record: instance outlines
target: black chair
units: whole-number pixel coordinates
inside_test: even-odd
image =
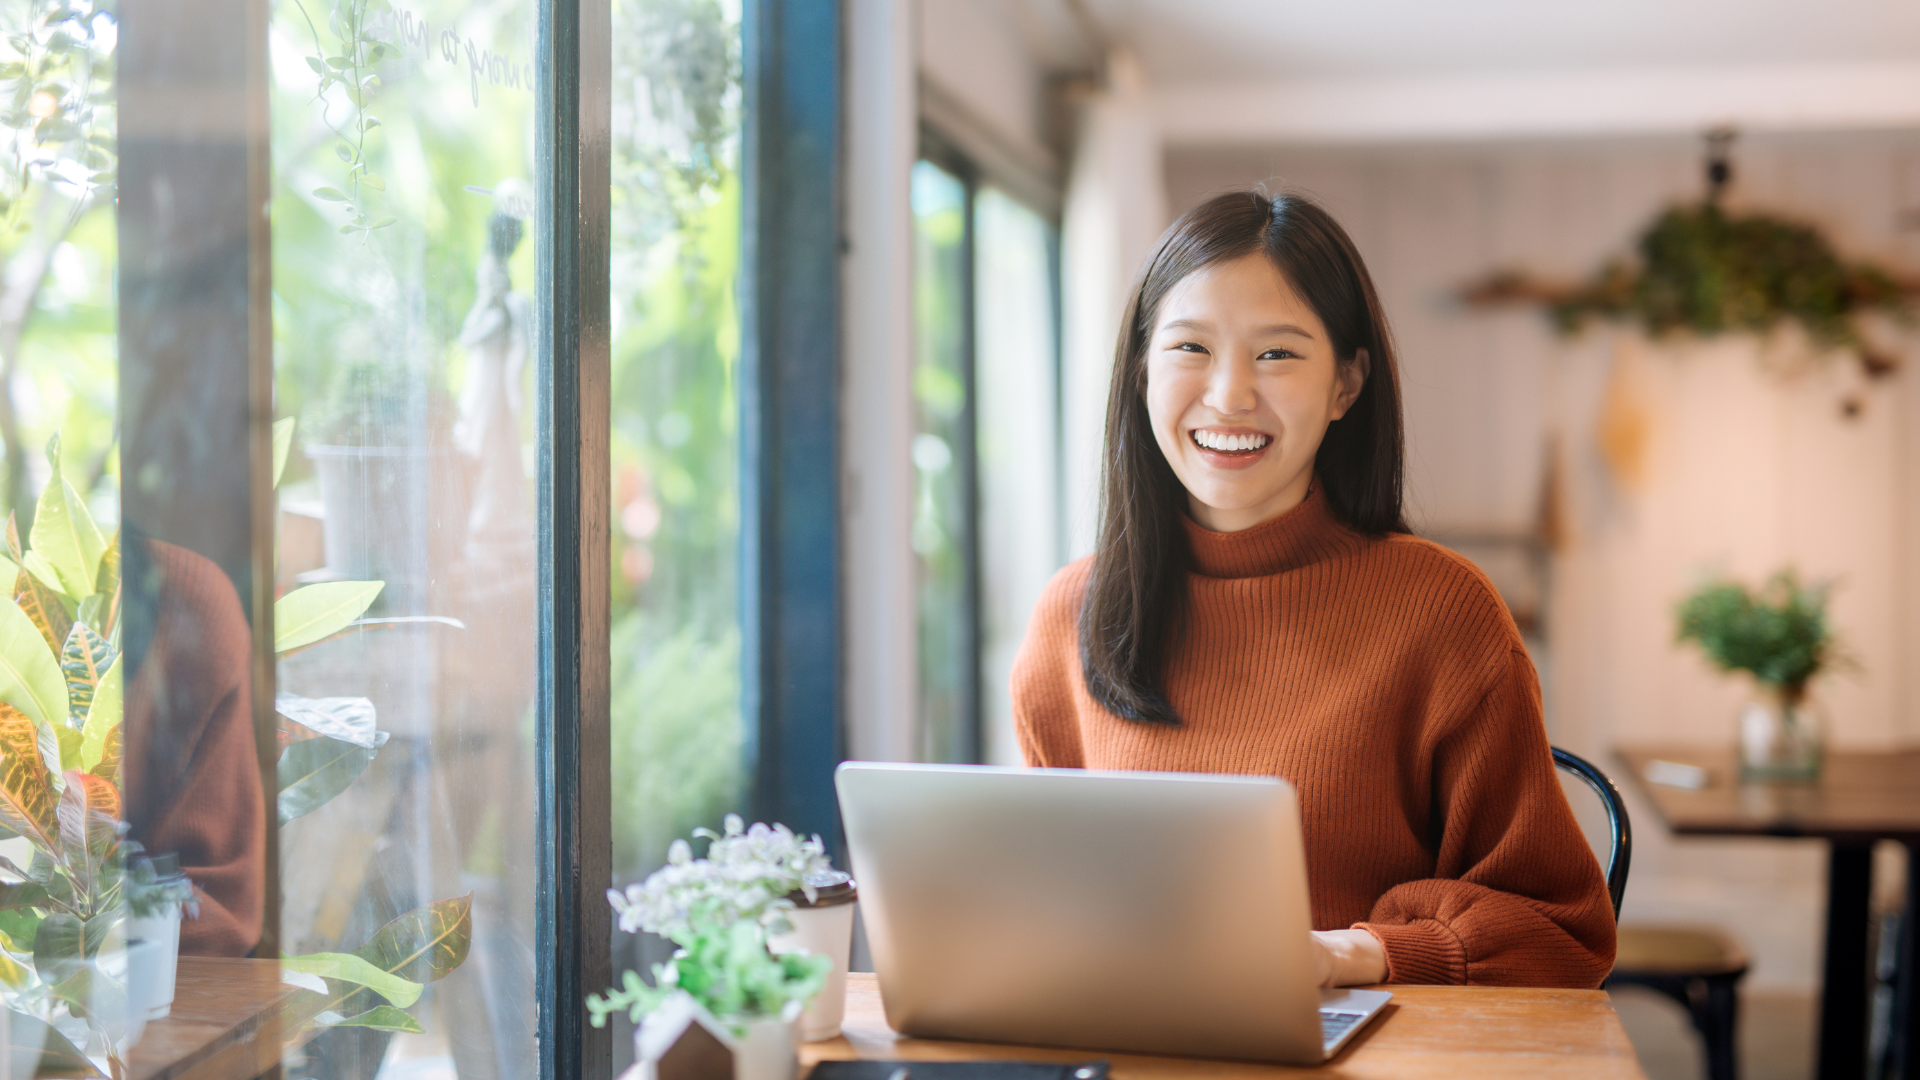
[[[1608,816],[1611,845],[1605,868],[1606,881],[1617,921],[1631,863],[1632,839],[1630,822],[1624,801],[1616,785],[1598,768],[1579,756],[1554,746],[1552,754],[1556,767],[1577,777],[1593,790],[1600,800]]]
[[[1705,1046],[1709,1080],[1737,1080],[1735,1041],[1738,1014],[1737,985],[1749,966],[1743,948],[1727,934],[1710,927],[1672,927],[1619,925],[1616,964],[1606,983],[1608,987],[1625,984],[1644,986],[1673,998],[1686,1009]],[[1598,795],[1608,814],[1612,848],[1604,866],[1617,920],[1631,857],[1631,828],[1621,792],[1601,770],[1578,756],[1555,747],[1552,752],[1557,767],[1578,777]]]

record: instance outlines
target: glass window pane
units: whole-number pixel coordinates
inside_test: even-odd
[[[0,132],[0,419],[0,494],[10,515],[0,569],[9,603],[0,604],[0,660],[8,674],[0,691],[0,769],[6,807],[0,866],[8,900],[0,914],[0,1028],[10,1047],[33,1046],[63,1058],[85,1057],[104,1073],[121,1068],[139,1037],[145,1002],[125,992],[130,964],[153,972],[159,943],[130,945],[125,866],[141,859],[138,841],[165,843],[182,832],[142,814],[124,839],[113,826],[124,815],[119,600],[120,509],[116,291],[118,242],[115,206],[117,20],[109,5],[20,0],[0,8],[0,89],[12,103]],[[230,898],[239,935],[259,910],[257,887]],[[234,594],[216,568],[209,582]],[[248,736],[243,700],[237,734]],[[248,628],[239,622],[242,663]],[[225,914],[209,901],[210,923]]]
[[[972,381],[968,318],[968,190],[961,180],[930,162],[920,161],[912,171],[914,364],[915,433],[911,451],[917,481],[911,542],[919,559],[918,611],[920,728],[924,761],[968,761],[976,755],[976,628],[973,592]]]
[[[738,403],[735,384],[741,331],[736,295],[740,249],[740,15],[738,4],[698,0],[617,0],[613,9],[612,459],[614,532],[611,613],[611,725],[614,881],[637,882],[665,862],[668,844],[700,827],[718,828],[724,813],[746,810],[740,662]],[[615,933],[613,971],[648,973],[672,951],[663,938]],[[617,1015],[613,1042],[617,1070],[631,1058],[630,1027]]]
[[[1019,764],[1020,754],[1013,730],[1008,685],[1013,658],[1025,634],[1027,617],[1045,584],[1062,563],[1059,521],[1057,364],[1051,226],[1040,215],[994,188],[982,189],[975,202],[975,291],[982,655],[981,668],[985,759],[995,764]]]
[[[534,1075],[534,699],[536,668],[532,373],[535,309],[533,7],[419,0],[276,0],[271,9],[275,412],[292,436],[278,501],[281,921],[285,952],[297,957],[358,951],[426,988],[382,996],[329,970],[322,1010],[367,1025],[324,1027],[288,1055],[287,1076],[320,1079],[406,1075],[519,1078]],[[318,641],[285,640],[289,624],[305,621]],[[326,961],[293,960],[288,967],[314,971]]]

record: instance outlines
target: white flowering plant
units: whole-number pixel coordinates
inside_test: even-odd
[[[816,884],[833,871],[820,836],[802,839],[784,825],[756,823],[747,828],[738,815],[730,814],[724,818],[722,834],[701,828],[694,835],[711,841],[706,857],[694,860],[687,840],[675,840],[669,848],[667,865],[654,872],[645,881],[607,894],[623,931],[656,933],[684,948],[691,947],[695,920],[717,928],[750,919],[777,934],[788,929],[786,913],[794,906],[788,895],[798,891],[812,901],[816,894]]]
[[[832,961],[802,953],[773,955],[767,947],[768,936],[791,929],[785,914],[795,906],[789,895],[798,892],[812,902],[818,886],[836,877],[820,837],[800,838],[783,824],[746,826],[738,814],[725,817],[721,834],[698,828],[694,836],[710,840],[706,858],[694,859],[687,840],[675,840],[669,849],[668,863],[640,883],[607,893],[623,931],[657,933],[678,945],[672,961],[654,967],[655,985],[648,988],[632,970],[624,974],[623,986],[586,999],[593,1026],[601,1027],[612,1012],[626,1011],[635,1022],[675,993],[686,993],[719,1018],[795,1014],[822,988]]]

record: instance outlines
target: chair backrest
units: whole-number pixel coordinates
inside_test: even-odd
[[[1554,746],[1552,752],[1556,767],[1579,778],[1597,795],[1607,814],[1610,834],[1610,851],[1604,867],[1607,884],[1616,918],[1619,914],[1630,866],[1632,844],[1631,827],[1626,807],[1618,788],[1604,772],[1583,758]]]

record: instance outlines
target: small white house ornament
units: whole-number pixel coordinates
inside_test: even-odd
[[[646,1016],[635,1033],[635,1063],[618,1080],[794,1080],[798,1069],[799,1003],[791,1003],[781,1015],[744,1018],[740,1021],[744,1034],[736,1034],[733,1026],[717,1018],[686,994],[676,994]]]

